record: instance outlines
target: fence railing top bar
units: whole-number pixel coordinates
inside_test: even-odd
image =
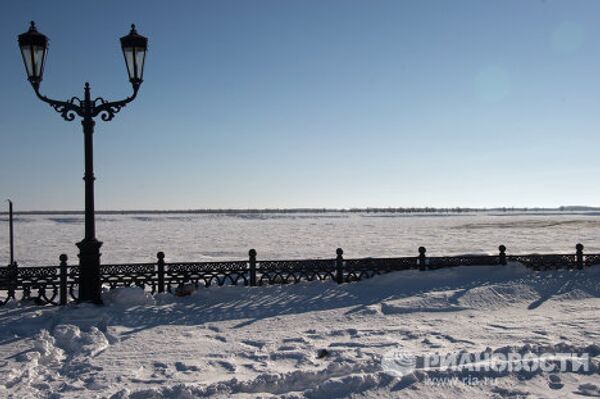
[[[574,253],[557,253],[555,254],[506,254],[507,259],[508,258],[527,257],[541,257],[545,258],[558,257],[574,257],[577,255]],[[584,256],[590,256],[595,254],[591,254],[585,253]]]
[[[351,258],[344,258],[344,261],[370,261],[368,260],[377,261],[385,261],[406,260],[416,260],[420,257],[416,256],[407,256],[405,257],[373,257]]]
[[[101,267],[113,267],[132,266],[152,266],[156,265],[156,262],[149,262],[147,263],[132,263],[112,264],[101,264],[100,268]]]
[[[16,268],[17,272],[33,271],[40,270],[54,270],[58,271],[60,270],[60,266],[30,266],[26,267],[20,267]]]
[[[229,261],[223,260],[225,261],[209,261],[187,262],[165,262],[166,267],[167,266],[178,266],[201,265],[212,265],[233,264],[237,264],[244,265],[248,263],[248,260],[235,260]]]
[[[291,259],[256,259],[256,263],[268,263],[291,262],[305,263],[312,262],[334,262],[337,258],[333,257],[329,258]],[[541,258],[564,257],[575,257],[576,253],[557,253],[547,254],[533,253],[511,254],[506,254],[507,259],[525,257],[537,257]],[[204,264],[208,265],[231,264],[246,264],[249,260],[234,260],[228,261],[225,260],[221,261],[176,262],[165,262],[165,265],[193,265]],[[372,257],[350,258],[344,258],[344,261],[368,261],[370,260],[377,261],[411,260],[420,258],[417,256],[402,256],[400,257]],[[441,256],[425,256],[429,259],[474,258],[498,258],[500,255],[470,254],[463,255]],[[136,263],[133,262],[129,263],[118,263],[102,264],[101,267],[140,266],[151,266],[156,265],[156,262],[150,262]],[[45,265],[43,266],[18,266],[16,270],[49,269],[54,268],[59,269],[61,265]],[[600,253],[582,253],[586,257],[600,257]],[[68,264],[67,268],[78,268],[79,264]],[[1,270],[11,269],[12,265],[0,266]]]
[[[20,266],[14,267],[18,270],[23,270],[42,269],[49,269],[53,268],[60,269],[61,265],[48,265],[44,266]],[[11,264],[6,266],[0,266],[1,271],[2,270],[10,269],[12,268]],[[73,264],[71,265],[67,265],[67,268],[79,268],[79,264]]]
[[[517,257],[559,257],[563,256],[575,257],[577,253],[573,252],[571,253],[548,253],[544,254],[540,253],[525,253],[517,254],[505,253],[506,258]],[[500,256],[497,254],[464,254],[462,255],[434,256],[425,255],[428,259],[441,258],[475,258],[480,257],[484,258],[487,257],[491,258]],[[590,253],[584,252],[583,255],[586,256],[600,256],[600,253]],[[394,259],[392,258],[370,258],[373,259]]]
[[[335,262],[337,258],[315,258],[313,259],[256,259],[256,264],[265,263],[326,263]]]
[[[426,256],[427,258],[432,259],[452,259],[471,258],[496,258],[500,256],[497,254],[463,254],[463,255],[441,256]],[[505,255],[508,256],[510,255]]]

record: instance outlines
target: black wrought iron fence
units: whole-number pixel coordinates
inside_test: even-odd
[[[439,257],[428,257],[424,247],[418,248],[418,256],[410,257],[344,259],[342,249],[337,249],[335,258],[324,259],[276,260],[259,260],[255,250],[249,250],[249,260],[213,262],[166,262],[164,253],[159,252],[155,263],[108,264],[101,266],[100,275],[102,283],[110,289],[135,286],[143,288],[153,293],[173,292],[189,284],[195,287],[217,285],[237,285],[252,286],[295,283],[302,281],[332,280],[340,284],[367,279],[377,275],[397,271],[416,269],[424,271],[458,266],[505,265],[511,262],[518,262],[534,270],[579,269],[600,264],[600,254],[583,254],[583,245],[577,244],[575,254],[548,254],[506,255],[506,246],[500,245],[498,255],[470,255]],[[78,299],[79,266],[69,266],[67,256],[62,254],[59,266],[29,267],[19,267],[16,263],[0,268],[0,306],[12,299],[30,301],[39,304],[63,305]]]

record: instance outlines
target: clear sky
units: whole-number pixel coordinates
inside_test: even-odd
[[[3,1],[0,8],[0,198],[12,198],[19,209],[83,209],[83,139],[79,122],[67,122],[36,98],[26,79],[16,40],[32,18],[51,41],[42,90],[47,96],[63,99],[81,95],[84,81],[90,81],[94,95],[116,100],[129,94],[130,89],[118,40],[134,21],[140,33],[150,38],[144,83],[137,100],[121,111],[111,123],[97,122],[95,137],[97,209],[261,208],[266,207],[506,206],[600,205],[600,0],[433,1],[217,0],[213,1]]]

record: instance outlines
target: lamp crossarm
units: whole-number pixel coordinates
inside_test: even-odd
[[[38,98],[44,102],[48,104],[57,112],[61,115],[64,120],[69,121],[73,121],[76,116],[84,117],[84,113],[83,102],[79,98],[73,97],[67,101],[62,101],[51,99],[41,94],[38,88],[34,86],[34,90]]]
[[[139,90],[139,86],[134,85],[133,90],[133,94],[125,99],[118,101],[112,101],[110,102],[101,97],[99,97],[93,100],[90,115],[91,117],[95,117],[99,115],[103,121],[109,121],[113,119],[115,115],[124,107],[135,99]]]
[[[135,99],[139,90],[139,85],[134,85],[132,95],[122,100],[109,102],[100,96],[92,101],[86,101],[82,100],[77,97],[73,97],[67,101],[61,101],[48,98],[40,93],[39,88],[34,86],[34,90],[38,98],[49,105],[62,116],[65,121],[73,121],[77,115],[83,118],[87,117],[92,118],[99,116],[104,121],[111,121],[118,112],[129,103]]]

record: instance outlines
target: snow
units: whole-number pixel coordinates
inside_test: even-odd
[[[104,292],[105,306],[75,305],[42,308],[14,302],[0,309],[0,398],[110,398],[114,399],[183,398],[285,398],[289,399],[378,398],[536,397],[555,398],[584,396],[600,397],[600,351],[598,326],[600,303],[600,266],[582,270],[533,272],[516,263],[504,266],[461,267],[422,272],[415,270],[393,273],[356,283],[338,285],[332,282],[307,282],[294,285],[255,287],[212,287],[195,291],[191,296],[179,297],[168,294],[150,295],[134,287]],[[405,375],[391,373],[385,361],[395,352],[416,354],[418,360],[431,353],[446,354],[463,353],[473,357],[491,353],[588,353],[591,362],[589,369],[564,372],[526,371],[503,372],[432,369],[415,369]],[[470,383],[453,382],[452,378],[472,379]]]
[[[105,289],[102,296],[103,302],[107,305],[121,306],[128,307],[139,305],[149,305],[155,303],[154,297],[149,293],[137,287],[129,287],[125,288],[121,288],[109,290],[110,289]]]
[[[258,251],[258,259],[333,258],[337,247],[343,248],[345,257],[375,257],[416,256],[418,247],[426,246],[428,256],[440,256],[466,254],[497,254],[499,244],[507,245],[509,254],[532,253],[575,253],[575,243],[581,242],[585,247],[585,252],[600,252],[600,213],[578,214],[496,214],[412,215],[377,213],[372,214],[313,213],[309,214],[244,214],[212,215],[194,214],[98,215],[97,220],[97,235],[102,242],[102,263],[156,262],[156,252],[163,251],[168,262],[209,261],[248,259],[248,252],[252,247]],[[18,215],[15,225],[16,260],[23,266],[57,264],[60,253],[68,254],[70,263],[76,263],[78,250],[75,245],[83,236],[83,215]],[[8,264],[8,224],[5,217],[0,217],[0,264]]]

